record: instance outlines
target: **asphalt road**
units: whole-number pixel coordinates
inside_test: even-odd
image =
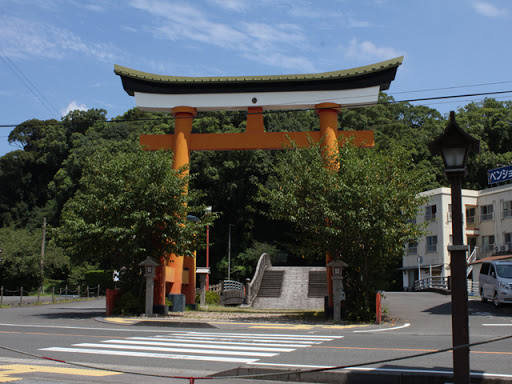
[[[189,383],[189,378],[252,372],[260,372],[265,369],[280,369],[299,370],[355,364],[433,351],[451,346],[451,318],[450,297],[432,293],[385,293],[383,307],[396,322],[387,325],[333,326],[302,324],[241,323],[212,321],[207,327],[205,323],[172,323],[167,326],[135,326],[132,321],[124,324],[104,320],[104,300],[96,300],[35,306],[0,308],[0,383],[14,378],[23,378],[19,383],[53,382],[113,383],[162,382],[162,378],[98,371],[87,369],[92,366],[150,375],[179,376],[184,378],[164,379],[168,383]],[[508,306],[496,309],[490,304],[470,300],[470,342],[480,342],[512,333],[512,307]],[[512,380],[512,339],[471,348],[471,369],[475,378],[484,375]],[[446,372],[452,369],[452,357],[450,351],[424,357],[353,368],[350,372]],[[43,359],[39,356],[71,363],[80,363],[79,367]],[[243,379],[234,380],[223,378],[220,383],[248,382]],[[92,372],[107,376],[91,376]],[[322,382],[320,374],[315,377]],[[199,384],[207,381],[195,380]]]

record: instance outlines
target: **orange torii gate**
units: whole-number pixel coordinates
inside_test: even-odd
[[[190,162],[190,151],[223,150],[253,150],[262,149],[271,150],[282,149],[292,141],[299,147],[308,147],[310,138],[316,142],[320,142],[326,153],[336,153],[340,136],[352,139],[357,146],[372,147],[374,143],[373,131],[338,131],[338,115],[341,107],[356,107],[376,104],[380,91],[388,89],[404,57],[394,59],[367,66],[346,70],[314,74],[294,75],[238,77],[181,77],[150,74],[115,65],[115,73],[121,77],[124,89],[131,96],[135,96],[137,108],[147,111],[171,112],[176,119],[174,134],[156,135],[141,135],[140,144],[147,150],[169,149],[174,151],[173,168],[178,169]],[[172,254],[167,263],[162,255],[155,285],[154,305],[158,307],[165,305],[166,293],[186,293],[186,304],[195,304],[196,268],[195,258]],[[319,117],[320,130],[311,132],[264,132],[263,110],[314,109]],[[228,133],[198,134],[192,133],[192,122],[198,111],[236,111],[247,110],[247,122],[246,131],[242,133]],[[331,272],[328,267],[327,276],[329,296],[332,301],[332,287]],[[330,255],[326,255],[326,264],[332,260]]]

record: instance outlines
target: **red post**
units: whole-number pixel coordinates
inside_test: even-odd
[[[117,301],[119,300],[121,292],[120,290],[106,289],[106,316],[110,316],[112,315]]]
[[[378,293],[376,295],[376,324],[380,324],[381,322],[381,312],[382,314],[381,307],[381,295],[382,294]]]

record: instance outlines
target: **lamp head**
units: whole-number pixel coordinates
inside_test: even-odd
[[[455,122],[455,111],[450,111],[450,119],[445,131],[432,142],[428,146],[432,154],[441,154],[444,164],[446,173],[462,172],[466,172],[467,161],[469,152],[479,153],[479,141],[468,134]]]

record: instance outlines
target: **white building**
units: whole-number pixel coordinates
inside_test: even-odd
[[[479,191],[462,189],[463,231],[463,237],[466,245],[470,245],[470,253],[476,248],[476,260],[494,256],[512,255],[512,185],[508,184]],[[450,276],[450,256],[447,248],[452,241],[451,200],[450,188],[439,188],[420,193],[431,198],[421,210],[417,218],[417,223],[428,222],[427,233],[417,244],[407,244],[403,260],[403,287],[407,290],[412,289],[415,280],[433,276]],[[474,266],[473,276],[477,276],[480,266],[477,262]],[[470,273],[468,278],[473,277]]]

